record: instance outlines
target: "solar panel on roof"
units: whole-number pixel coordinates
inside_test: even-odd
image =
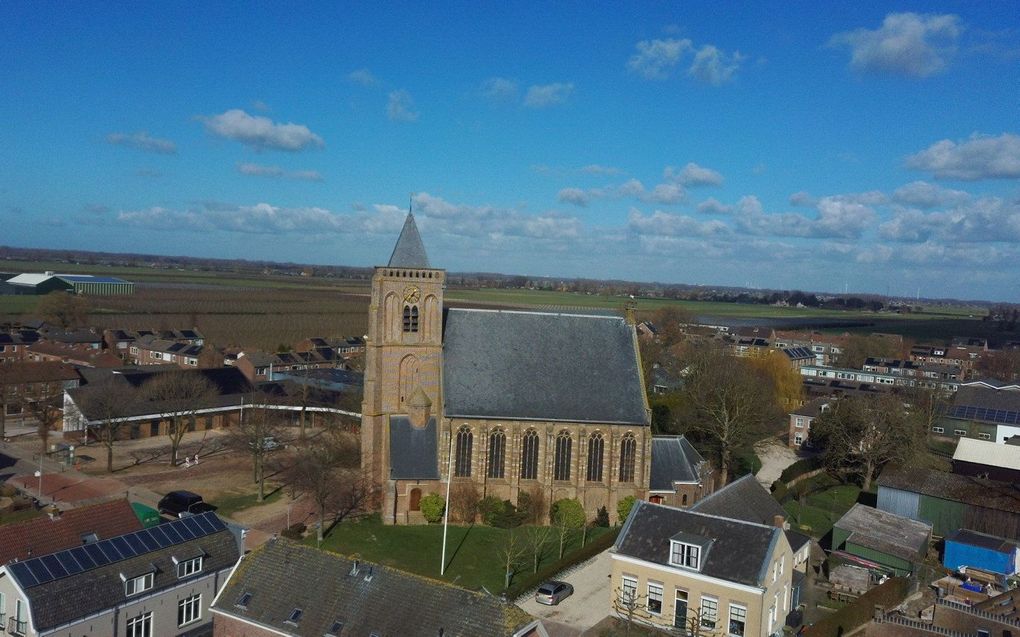
[[[41,560],[37,558],[26,563],[29,569],[39,584],[42,584],[54,580],[53,576]]]
[[[118,561],[125,558],[118,550],[117,547],[112,544],[108,541],[103,541],[96,544],[104,553],[110,562]]]
[[[9,567],[16,577],[24,586],[28,587],[36,585],[38,583],[36,579],[32,574],[25,563],[21,562],[13,563]]]
[[[151,536],[159,543],[160,549],[170,545],[171,541],[164,531],[163,527],[168,525],[161,525],[149,529]]]
[[[144,529],[134,534],[138,539],[146,548],[149,551],[157,550],[160,546],[148,529]]]
[[[196,525],[200,527],[205,535],[219,530],[212,520],[217,520],[219,519],[208,515],[203,515],[195,518]]]
[[[80,548],[84,550],[97,566],[101,566],[109,563],[109,559],[97,544],[88,544]]]
[[[175,524],[170,524],[165,526],[163,529],[164,532],[171,541],[171,544],[181,543],[183,539],[177,529]]]
[[[136,553],[123,537],[115,537],[106,541],[115,546],[124,558],[129,558],[135,556]]]
[[[88,569],[92,568],[96,566],[95,562],[91,558],[85,550],[84,547],[76,547],[70,551],[78,562],[83,568]]]
[[[46,555],[39,558],[54,577],[55,578],[63,577],[68,574],[66,570],[57,559],[55,555]]]
[[[123,539],[132,549],[135,555],[146,553],[148,550],[145,546],[135,534],[125,535]]]
[[[84,571],[83,567],[73,557],[70,552],[65,550],[55,554],[56,558],[69,574],[74,574]]]
[[[186,540],[194,539],[195,538],[205,534],[197,531],[196,530],[194,519],[188,518],[181,520],[180,524],[175,525],[175,530]]]

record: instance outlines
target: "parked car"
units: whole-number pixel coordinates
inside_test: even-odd
[[[202,496],[186,490],[177,490],[166,494],[158,503],[158,510],[160,514],[165,514],[174,517],[185,517],[212,510],[214,508],[204,502]]]
[[[544,583],[540,586],[536,592],[535,597],[536,602],[548,605],[556,605],[565,598],[573,594],[574,590],[571,584],[561,581],[552,580]]]
[[[261,449],[265,452],[272,451],[281,448],[283,445],[273,436],[267,436],[262,439]],[[249,443],[253,450],[257,448],[258,441],[256,440]]]

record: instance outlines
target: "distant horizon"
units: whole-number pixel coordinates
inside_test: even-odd
[[[388,255],[410,204],[432,259],[452,271],[528,272],[535,276],[674,282],[755,289],[860,290],[901,298],[985,298],[1020,303],[1020,15],[1014,3],[904,0],[891,8],[884,3],[761,3],[723,9],[714,2],[542,6],[513,0],[500,6],[473,3],[340,5],[313,1],[301,8],[232,2],[165,4],[52,4],[15,0],[0,3],[0,170],[0,243],[105,251],[131,250],[289,261],[377,263]]]

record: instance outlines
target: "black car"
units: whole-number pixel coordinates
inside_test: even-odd
[[[167,494],[158,502],[158,509],[161,514],[165,514],[175,517],[184,517],[212,510],[214,508],[204,502],[202,496],[186,490],[177,490]]]

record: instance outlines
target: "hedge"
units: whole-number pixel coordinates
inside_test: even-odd
[[[587,560],[610,547],[615,541],[621,528],[617,527],[609,531],[577,550],[566,555],[561,559],[542,567],[536,572],[527,574],[519,579],[515,578],[513,582],[506,592],[507,599],[514,600],[547,580],[552,579],[559,573],[567,568]]]
[[[873,619],[876,605],[885,610],[897,605],[903,601],[909,593],[909,580],[903,576],[890,579],[881,585],[868,591],[853,603],[837,611],[832,615],[821,620],[806,628],[804,632],[805,637],[837,637],[848,634]]]
[[[823,468],[824,464],[819,456],[800,459],[782,471],[779,480],[787,484],[800,476],[819,469]]]

